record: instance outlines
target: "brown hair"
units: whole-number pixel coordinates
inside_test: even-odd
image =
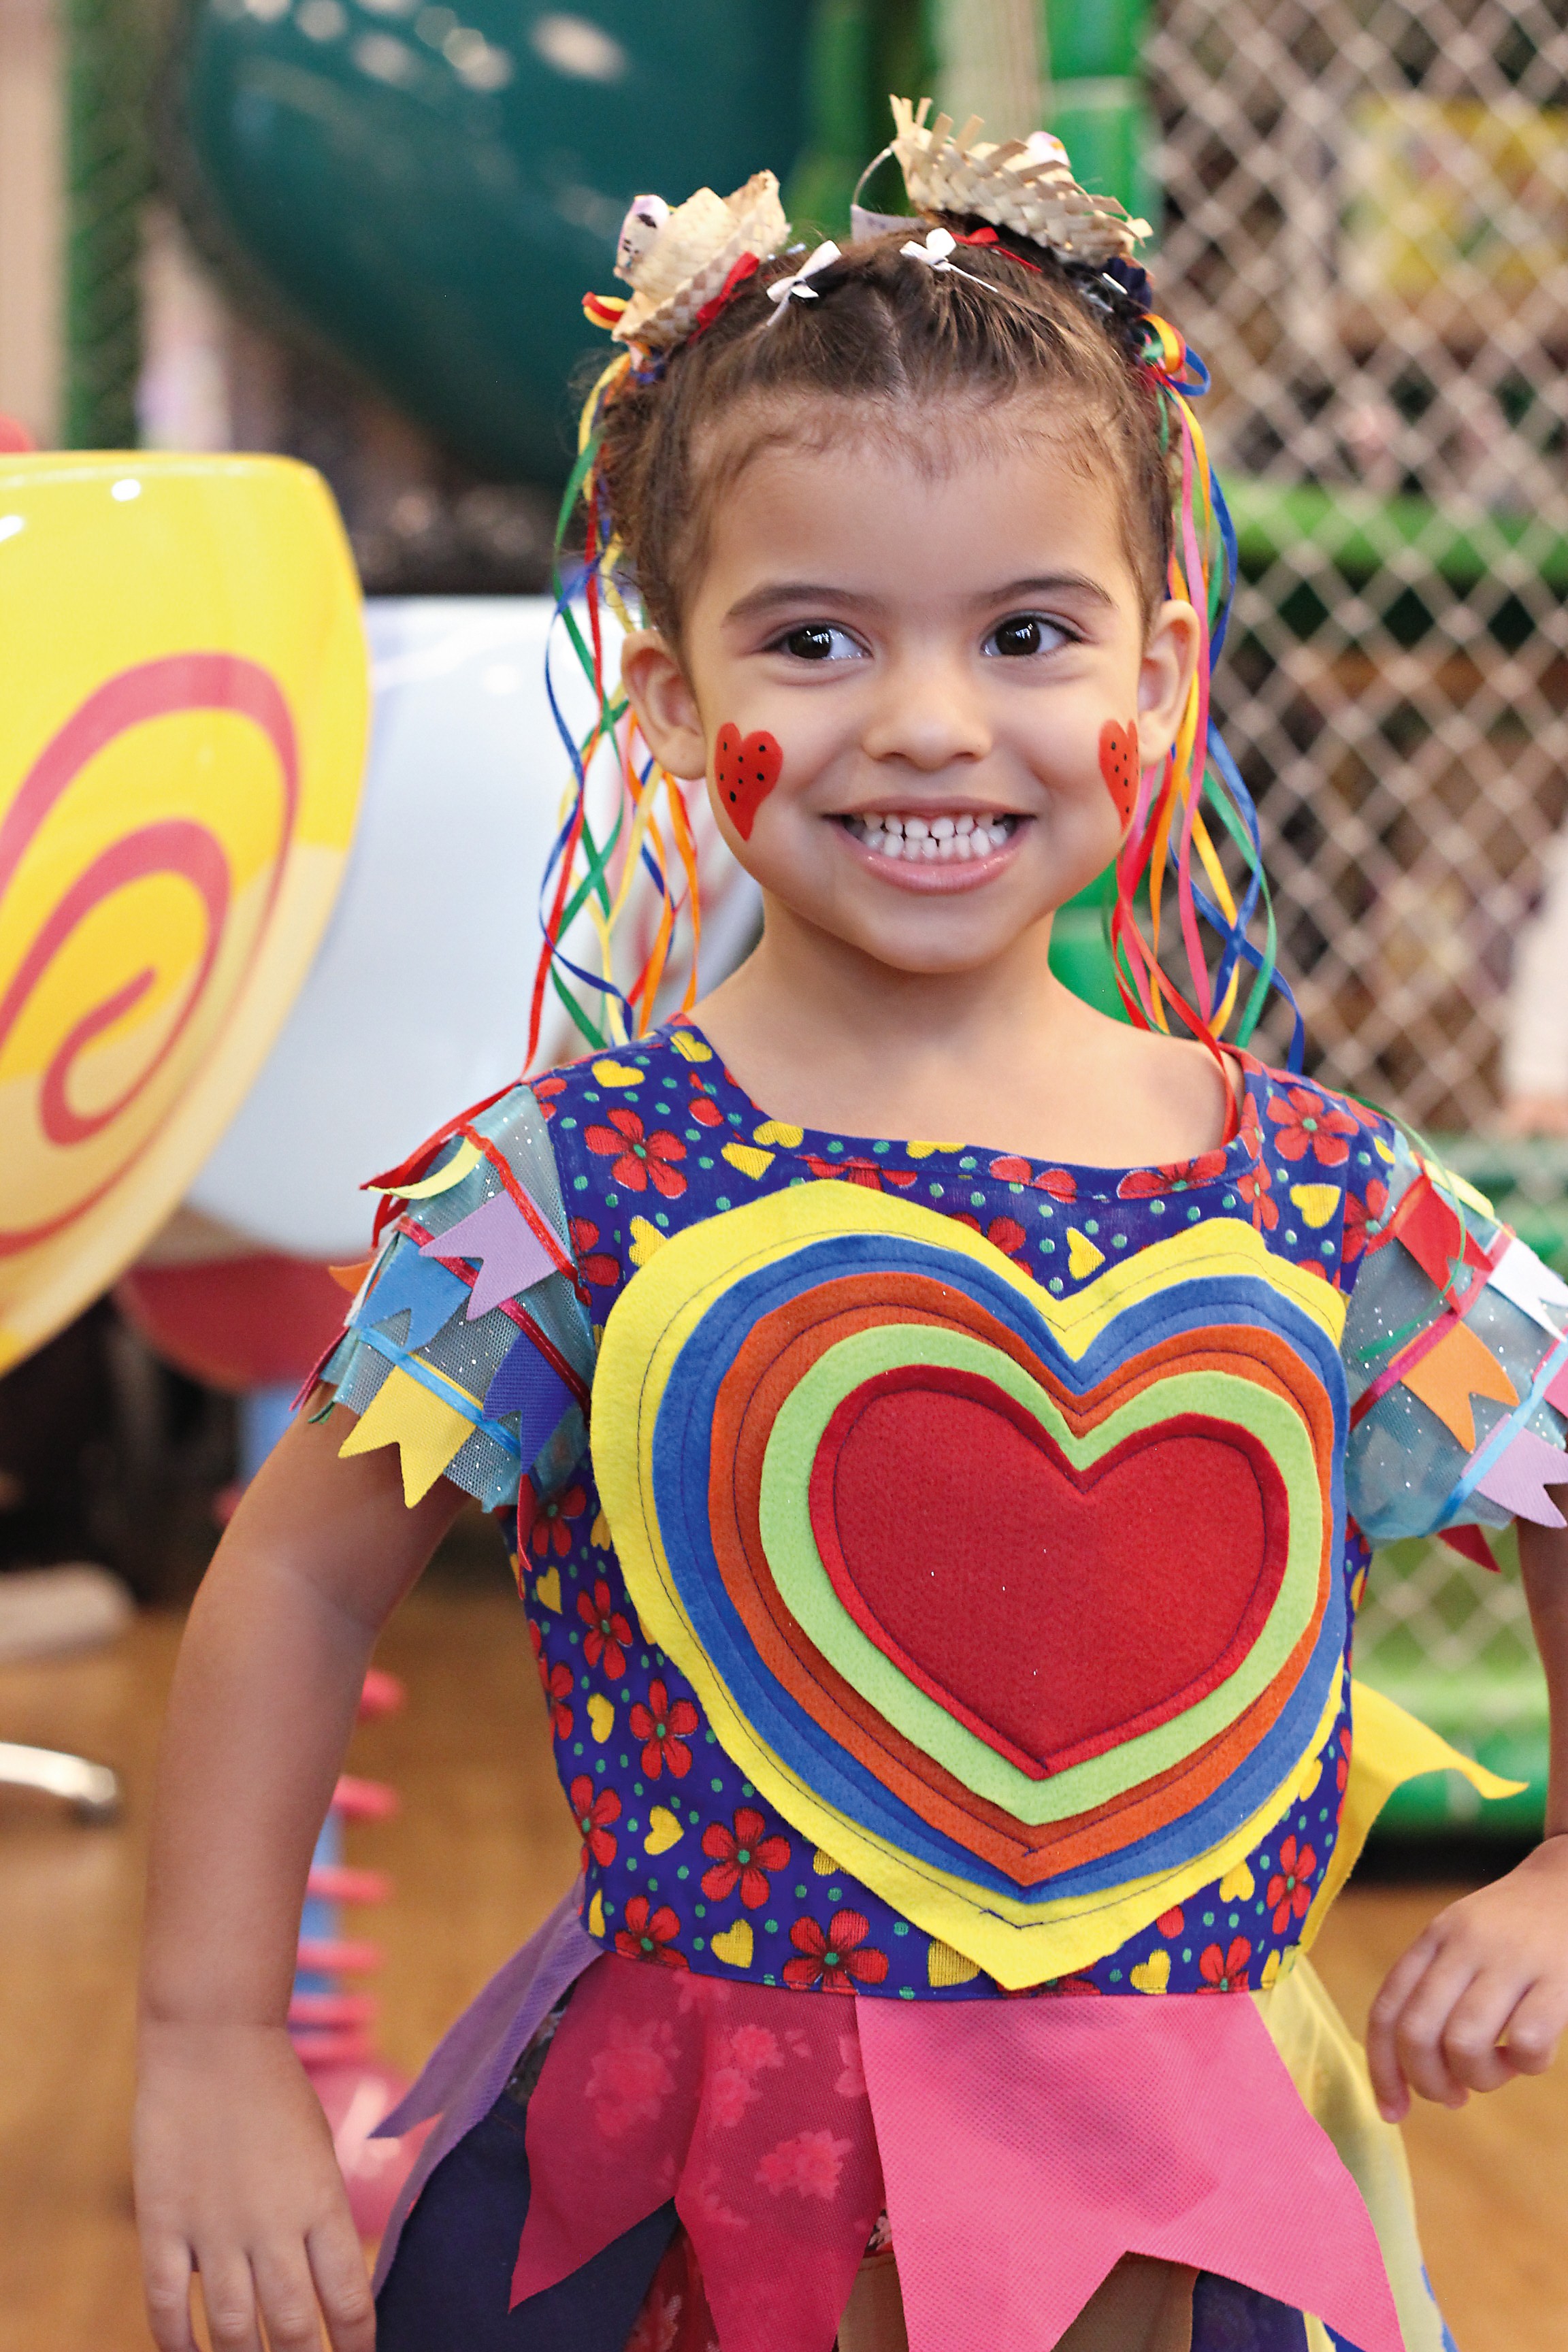
[[[855,245],[811,279],[816,300],[788,299],[779,320],[764,289],[795,266],[783,256],[747,279],[709,326],[673,352],[662,373],[629,374],[605,407],[596,471],[599,539],[622,541],[622,572],[640,594],[648,620],[679,648],[681,621],[716,499],[763,445],[813,437],[795,410],[802,401],[881,410],[892,426],[910,406],[957,405],[959,417],[1023,399],[1054,402],[1061,418],[1058,438],[1073,464],[1105,480],[1118,500],[1122,541],[1148,620],[1164,593],[1172,536],[1172,482],[1156,394],[1137,357],[1137,320],[1098,313],[1062,265],[1035,247],[1026,262],[999,243],[964,246],[955,258],[984,288],[902,255],[901,246],[925,225],[912,220],[908,227]]]

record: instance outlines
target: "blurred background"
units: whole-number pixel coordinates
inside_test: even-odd
[[[1203,417],[1237,521],[1243,575],[1215,704],[1259,809],[1286,970],[1306,1015],[1311,1070],[1414,1121],[1561,1272],[1568,1265],[1568,0],[677,0],[556,9],[508,0],[0,0],[0,411],[41,448],[284,452],[318,467],[338,500],[364,595],[376,700],[361,825],[332,929],[252,1097],[164,1230],[108,1296],[0,1381],[0,1740],[85,1749],[121,1774],[119,1819],[89,1829],[41,1794],[0,1796],[0,2347],[50,2352],[142,2347],[122,2158],[135,1894],[151,1750],[179,1620],[228,1507],[344,1302],[325,1266],[362,1255],[368,1224],[353,1184],[521,1061],[546,774],[559,764],[535,681],[555,509],[572,452],[572,379],[601,347],[578,308],[584,289],[609,289],[615,233],[634,194],[730,187],[769,164],[800,232],[843,230],[855,174],[885,139],[889,89],[925,93],[999,137],[1046,124],[1066,141],[1079,176],[1150,219],[1159,297],[1214,371]],[[302,2027],[416,2066],[446,2021],[551,1903],[574,1864],[500,1547],[467,1518],[383,1646],[409,1704],[373,1707],[353,1758],[401,1789],[403,1803],[346,1798],[338,1827],[357,1861],[392,1870],[378,2012],[344,1964],[301,1973]],[[1354,2018],[1400,1942],[1453,1888],[1505,1865],[1540,1823],[1545,1703],[1508,1546],[1496,1576],[1436,1544],[1379,1556],[1364,1612],[1358,1670],[1530,1792],[1486,1811],[1457,1776],[1412,1783],[1326,1937],[1325,1969]],[[1422,2116],[1413,2136],[1434,2270],[1461,2344],[1477,2352],[1568,2345],[1563,2094],[1555,2076],[1459,2117]],[[377,944],[373,906],[441,940],[462,917],[480,826],[497,849],[483,1031]],[[744,948],[751,904],[714,863],[720,956]],[[1062,922],[1063,965],[1094,986],[1098,910]],[[37,1578],[85,1562],[102,1581]]]

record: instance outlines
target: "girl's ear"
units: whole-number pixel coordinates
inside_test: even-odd
[[[1194,609],[1185,601],[1169,600],[1157,608],[1151,624],[1141,665],[1138,697],[1139,754],[1141,765],[1147,767],[1163,760],[1174,741],[1189,696],[1200,652],[1200,624]]]
[[[707,744],[695,698],[679,661],[661,634],[647,629],[631,632],[623,641],[621,681],[644,736],[659,764],[678,779],[700,782],[707,777]]]

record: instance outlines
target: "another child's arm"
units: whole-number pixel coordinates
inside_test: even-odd
[[[340,1460],[350,1416],[336,1411],[327,1423],[292,1427],[247,1493],[197,1596],[179,1659],[166,1726],[156,1800],[142,1993],[140,2085],[135,2126],[137,2199],[150,2320],[160,2352],[193,2352],[190,2277],[197,2270],[216,2352],[261,2352],[263,2326],[272,2352],[320,2346],[319,2307],[334,2352],[371,2352],[375,2327],[363,2261],[321,2111],[288,2041],[286,2022],[305,1875],[353,1724],[363,1677],[379,1629],[416,1577],[464,1497],[444,1478],[412,1509],[405,1508],[395,1447]]]
[[[1568,2019],[1568,1529],[1518,1522],[1522,1575],[1551,1701],[1551,1771],[1544,1842],[1508,1874],[1446,1908],[1394,1966],[1373,2003],[1367,2029],[1367,2055],[1380,2110],[1392,2121],[1407,2112],[1410,2091],[1458,2108],[1472,2091],[1494,2090],[1517,2074],[1540,2074],[1551,2063]]]

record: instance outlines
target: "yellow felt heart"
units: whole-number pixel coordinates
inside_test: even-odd
[[[595,1742],[602,1745],[608,1739],[614,1726],[615,1709],[612,1702],[601,1694],[595,1694],[588,1699],[587,1707],[592,1735]]]
[[[721,1155],[729,1164],[754,1180],[759,1180],[772,1164],[773,1153],[731,1141],[722,1148]]]
[[[1219,1886],[1220,1900],[1225,1903],[1247,1902],[1253,1897],[1255,1891],[1254,1874],[1244,1861],[1223,1877]]]
[[[676,1815],[667,1808],[656,1805],[650,1810],[648,1832],[644,1841],[644,1851],[650,1855],[657,1855],[668,1851],[679,1842],[683,1834],[682,1826]]]
[[[610,1542],[610,1532],[606,1516],[602,1509],[597,1514],[590,1530],[590,1543],[596,1548],[608,1549]]]
[[[1152,1953],[1147,1961],[1133,1966],[1130,1972],[1130,1980],[1136,1990],[1150,1995],[1161,1995],[1167,1990],[1171,1970],[1170,1952],[1163,1948]]]
[[[750,1967],[752,1959],[754,1941],[752,1929],[749,1922],[742,1920],[735,1923],[730,1929],[710,1938],[710,1949],[717,1958],[738,1969],[744,1969]]]
[[[832,1876],[840,1874],[840,1865],[821,1848],[815,1850],[813,1857],[813,1874],[822,1876]]]
[[[1289,1197],[1309,1227],[1315,1231],[1329,1223],[1340,1201],[1341,1195],[1338,1187],[1321,1183],[1303,1183],[1291,1186]]]
[[[549,1570],[539,1575],[535,1582],[535,1598],[540,1604],[555,1613],[560,1613],[562,1609],[562,1591],[559,1568],[552,1566]]]
[[[1297,1787],[1298,1798],[1304,1801],[1314,1793],[1321,1777],[1322,1766],[1321,1758],[1315,1756],[1308,1759],[1302,1769]]]
[[[639,1266],[646,1265],[665,1242],[667,1236],[644,1218],[634,1215],[630,1221],[629,1255],[634,1265]]]
[[[587,1922],[590,1934],[598,1938],[603,1938],[606,1933],[602,1894],[596,1891],[593,1896],[589,1906]]]
[[[600,1085],[615,1087],[635,1087],[642,1082],[645,1073],[637,1067],[602,1058],[592,1066],[593,1075]]]
[[[980,1972],[977,1964],[950,1946],[937,1939],[932,1939],[928,1946],[927,1963],[928,1981],[934,1989],[973,1980]]]
[[[764,1121],[754,1129],[753,1139],[759,1145],[777,1144],[791,1149],[798,1147],[804,1139],[804,1130],[798,1126],[773,1119]]]
[[[1083,1234],[1069,1226],[1068,1233],[1069,1272],[1074,1279],[1080,1279],[1092,1273],[1104,1263],[1105,1254]]]
[[[671,1042],[676,1052],[689,1063],[698,1064],[712,1059],[712,1049],[703,1041],[687,1030],[678,1030],[673,1034]]]
[[[909,1142],[905,1148],[910,1158],[922,1159],[937,1152],[950,1153],[959,1149],[958,1145],[947,1142],[921,1140]]]

